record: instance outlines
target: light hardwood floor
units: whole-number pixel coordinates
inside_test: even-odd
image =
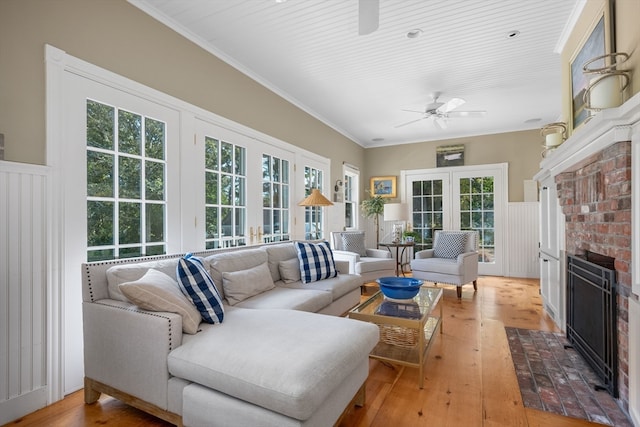
[[[341,422],[340,427],[412,427],[416,426],[445,427],[501,426],[558,427],[601,426],[596,424],[525,408],[522,403],[504,329],[505,326],[544,330],[555,330],[553,322],[543,313],[537,280],[489,277],[480,277],[478,284],[478,292],[474,292],[472,286],[464,286],[461,300],[457,300],[455,287],[444,285],[444,332],[436,337],[426,360],[424,389],[420,390],[417,384],[417,369],[395,367],[371,360],[369,377],[366,387],[366,402],[364,407],[352,409]],[[12,426],[63,426],[68,427],[98,425],[139,426],[170,426],[164,422],[125,405],[108,396],[102,396],[97,404],[84,405],[82,390],[68,396],[62,401],[8,424]],[[367,287],[367,295],[375,291],[374,287]]]

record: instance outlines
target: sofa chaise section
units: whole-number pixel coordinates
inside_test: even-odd
[[[368,351],[361,350],[373,348],[378,340],[378,332],[372,329],[362,330],[362,322],[324,315],[320,322],[317,314],[288,310],[254,310],[232,309],[225,313],[228,317],[222,325],[204,325],[202,333],[206,339],[195,339],[187,336],[182,345],[169,354],[169,373],[215,391],[211,396],[211,400],[219,400],[219,393],[285,416],[291,418],[290,423],[305,425],[326,403],[333,392],[340,389],[343,381],[353,373],[358,373],[348,386],[352,398],[366,378],[368,371]],[[204,423],[207,419],[191,414],[190,418],[198,424]],[[339,409],[338,416],[344,407]]]

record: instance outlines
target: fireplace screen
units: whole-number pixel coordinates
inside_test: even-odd
[[[586,259],[569,255],[567,265],[567,339],[592,367],[600,378],[603,384],[595,387],[604,389],[614,396],[618,398],[617,374],[616,291],[616,277],[611,258],[588,254]]]

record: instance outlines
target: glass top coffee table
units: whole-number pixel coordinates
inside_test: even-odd
[[[350,318],[366,321],[377,324],[380,329],[380,341],[370,354],[370,357],[383,361],[418,368],[419,372],[419,387],[423,389],[424,375],[424,363],[426,355],[433,341],[435,331],[439,328],[442,334],[442,288],[426,287],[421,287],[419,293],[412,300],[395,300],[387,299],[382,293],[378,292],[348,312]],[[435,310],[439,305],[439,313]]]

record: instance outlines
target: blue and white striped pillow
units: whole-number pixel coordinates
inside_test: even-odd
[[[309,283],[320,280],[337,276],[337,271],[331,249],[327,241],[319,243],[295,242],[300,266],[301,278],[303,283]]]
[[[205,321],[209,323],[222,323],[224,315],[224,310],[221,298],[214,282],[205,268],[201,260],[191,254],[188,254],[179,260],[177,267],[177,274],[178,282],[182,291],[191,301],[196,307]]]

